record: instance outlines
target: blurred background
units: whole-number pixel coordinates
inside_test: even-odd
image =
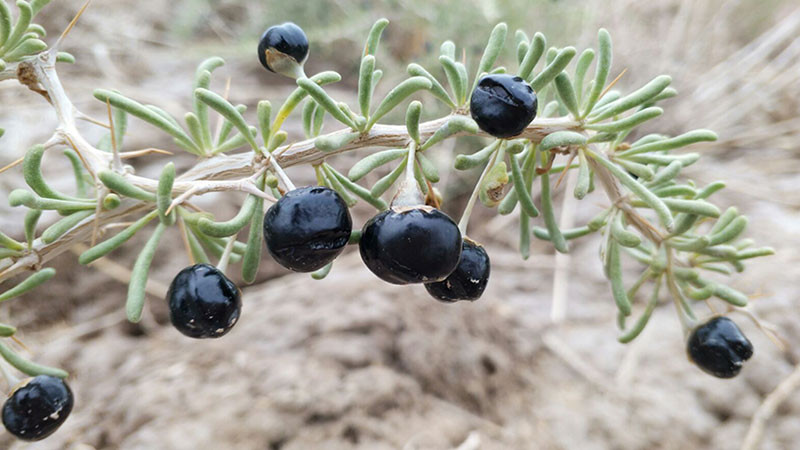
[[[707,127],[721,135],[717,143],[689,149],[706,155],[684,173],[701,184],[726,179],[729,188],[714,198],[723,209],[734,204],[750,218],[749,237],[779,250],[776,256],[750,262],[732,285],[751,295],[755,311],[791,344],[782,353],[744,316],[732,316],[756,346],[755,355],[736,380],[717,380],[687,362],[681,330],[669,303],[659,307],[643,335],[627,346],[616,342],[615,307],[597,255],[598,238],[576,240],[568,257],[555,258],[550,244],[534,241],[530,260],[518,258],[516,221],[479,206],[469,233],[487,246],[494,266],[487,293],[475,304],[439,305],[421,288],[384,285],[361,265],[357,250],[349,249],[323,282],[285,271],[265,257],[257,284],[244,289],[243,319],[224,340],[191,342],[169,326],[163,295],[173,275],[188,263],[176,234],[165,240],[153,265],[145,321],[136,327],[123,322],[127,274],[146,235],[89,268],[78,266],[74,252],[53,261],[59,276],[40,289],[0,308],[0,321],[13,323],[36,360],[68,369],[76,396],[76,410],[58,433],[44,442],[25,446],[0,433],[0,447],[42,449],[452,449],[739,449],[759,404],[799,362],[800,314],[796,301],[800,271],[800,197],[800,6],[792,0],[714,0],[702,1],[421,0],[365,1],[122,0],[92,3],[63,48],[77,56],[77,64],[60,66],[61,79],[79,110],[105,118],[105,106],[91,96],[93,88],[114,88],[137,100],[158,105],[179,118],[189,107],[195,65],[211,55],[223,56],[228,64],[216,72],[213,88],[221,92],[230,78],[230,100],[250,106],[247,117],[252,119],[257,101],[267,99],[277,106],[294,88],[293,82],[266,72],[255,57],[258,38],[267,27],[290,19],[305,29],[312,44],[307,71],[338,70],[344,79],[328,89],[335,98],[355,104],[359,56],[371,24],[382,16],[391,20],[378,54],[378,65],[385,73],[377,97],[404,78],[407,63],[418,62],[442,78],[437,62],[440,43],[450,38],[466,56],[472,73],[492,26],[501,21],[509,24],[509,44],[498,63],[514,69],[513,32],[545,33],[551,46],[595,47],[597,28],[606,26],[614,41],[613,77],[628,68],[618,85],[624,93],[663,73],[671,75],[679,96],[666,102],[663,118],[639,132],[677,133]],[[41,98],[11,81],[0,83],[1,166],[20,157],[29,146],[49,138],[56,117]],[[441,145],[433,155],[443,176],[444,209],[457,218],[478,173],[450,170],[453,155],[478,148],[476,139],[457,139]],[[790,395],[766,425],[762,449],[792,449],[800,443],[800,391]],[[600,193],[577,204],[557,193],[556,204],[563,221],[585,222],[608,202]],[[55,1],[38,16],[54,41],[83,2]],[[166,136],[132,119],[124,148],[175,148]],[[205,196],[196,203],[224,218],[235,214],[244,197],[233,194]],[[22,211],[0,201],[0,228],[21,237]],[[47,177],[56,186],[70,186],[65,158],[49,156]],[[137,172],[156,177],[167,158],[152,156],[136,161]],[[0,176],[3,194],[24,184],[18,170]],[[286,125],[291,140],[303,139],[298,111]],[[296,184],[313,183],[311,168],[291,168]],[[429,96],[424,98],[426,119],[445,114]],[[333,166],[346,171],[358,155],[332,158]],[[370,209],[360,205],[354,211],[357,227],[369,217]],[[566,303],[565,315],[551,319],[553,299]],[[194,164],[189,154],[174,157],[180,171]],[[84,134],[99,141],[103,130],[86,124]]]

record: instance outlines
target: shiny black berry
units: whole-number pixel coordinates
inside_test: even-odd
[[[3,423],[7,430],[17,438],[28,441],[36,441],[44,439],[52,434],[62,425],[69,415],[73,407],[74,400],[73,395],[68,385],[61,379],[46,375],[40,375],[24,381],[13,390],[3,405],[2,415]]]
[[[264,237],[269,252],[278,263],[288,269],[299,272],[311,272],[321,269],[336,258],[341,253],[348,242],[352,231],[352,221],[347,205],[337,192],[327,187],[315,186],[295,189],[287,193],[267,211],[264,221]]]
[[[461,258],[455,270],[443,281],[425,284],[427,291],[436,299],[440,301],[450,303],[462,300],[474,301],[481,297],[487,285],[490,273],[490,260],[488,254],[482,246],[470,240],[465,238],[462,245]]]
[[[703,371],[720,378],[734,378],[740,371],[744,362],[753,355],[753,346],[734,322],[725,317],[716,317],[699,326],[691,333],[687,345],[687,349],[690,359],[698,365]]]
[[[395,284],[403,284],[433,282],[443,280],[455,270],[460,259],[462,243],[461,234],[456,224],[445,213],[427,206],[410,207],[403,206],[391,208],[376,215],[365,224],[359,244],[362,259],[368,268],[384,281]]]
[[[297,69],[301,68],[308,56],[309,50],[309,42],[303,30],[294,23],[289,22],[279,25],[273,26],[266,30],[259,41],[258,54],[260,62],[267,70],[296,78],[298,74]]]
[[[494,74],[482,77],[471,97],[470,109],[472,117],[483,131],[495,137],[506,138],[518,135],[530,124],[537,114],[537,97],[530,85],[521,78],[506,74]]]
[[[174,327],[184,335],[194,338],[218,338],[229,332],[240,318],[242,304],[241,294],[237,286],[215,267],[207,264],[196,264],[182,270],[173,280],[169,288],[167,295],[170,319]]]

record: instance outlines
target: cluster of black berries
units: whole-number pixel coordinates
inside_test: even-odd
[[[394,284],[424,283],[433,296],[444,301],[475,300],[482,294],[489,277],[489,259],[482,247],[468,240],[463,239],[457,226],[447,215],[437,209],[425,205],[395,206],[376,215],[364,225],[359,242],[360,253],[366,266],[381,279]],[[309,272],[317,270],[332,262],[344,249],[352,233],[352,220],[346,204],[337,192],[326,187],[304,187],[289,192],[268,210],[264,222],[264,236],[268,250],[275,260],[287,269],[299,272]]]
[[[443,302],[479,299],[486,287],[490,273],[490,260],[483,247],[463,235],[451,218],[438,209],[425,205],[415,183],[404,185],[390,208],[367,221],[360,234],[359,249],[363,262],[377,276],[387,282],[400,285],[422,283],[433,298]],[[298,272],[313,272],[325,267],[341,254],[352,235],[352,220],[346,203],[336,191],[326,187],[315,186],[295,189],[285,194],[266,212],[263,229],[266,246],[275,261],[287,269]],[[216,338],[224,335],[234,326],[241,312],[241,292],[221,271],[205,263],[185,268],[173,280],[168,295],[171,322],[180,332],[194,338]],[[535,118],[537,111],[537,96],[529,84],[520,77],[504,74],[492,74],[481,77],[471,97],[470,108],[472,117],[484,132],[499,139],[518,136]],[[744,361],[752,355],[752,346],[732,321],[719,316],[696,328],[688,340],[688,354],[702,369],[716,376],[729,378],[738,374]],[[268,28],[259,42],[258,53],[261,63],[270,71],[293,77],[303,76],[303,66],[309,54],[308,41],[302,29],[291,22]]]

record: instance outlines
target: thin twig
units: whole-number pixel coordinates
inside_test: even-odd
[[[576,152],[572,152],[569,158],[564,170],[561,173],[554,186],[553,190],[557,190],[564,178],[568,172],[572,172],[569,169],[571,166],[577,154]]]
[[[186,252],[191,265],[198,264],[191,249],[187,234],[187,230],[182,218],[183,217],[178,217],[178,224],[180,231],[181,236],[184,246]]]
[[[793,393],[800,387],[800,364],[798,364],[790,375],[785,378],[764,400],[758,408],[753,416],[750,426],[746,435],[742,446],[742,450],[755,450],[759,448],[764,434],[767,423],[777,410],[780,405]]]
[[[565,319],[566,315],[569,284],[570,253],[565,253],[555,252],[555,268],[553,278],[552,300],[550,320],[555,323],[560,323]],[[569,194],[577,183],[577,172],[571,171],[567,182],[567,186],[564,198],[560,220],[560,229],[566,229],[571,228],[574,224],[577,200],[574,196]]]
[[[623,76],[626,73],[628,69],[626,68],[621,71],[621,73],[603,90],[598,98],[602,98]]]
[[[67,36],[71,31],[76,24],[79,19],[86,10],[91,2],[91,0],[87,0],[71,21],[53,46],[51,51],[55,52],[59,49],[61,45]]]
[[[113,157],[114,169],[120,173],[123,169],[121,159],[118,148],[117,143],[115,128],[112,111],[109,99],[106,99],[110,133],[110,137]]]
[[[91,263],[89,266],[98,270],[109,276],[113,279],[121,283],[126,285],[130,283],[131,271],[126,267],[108,258],[100,258]],[[168,286],[156,280],[149,278],[145,287],[147,294],[157,298],[163,298],[168,290]],[[82,244],[76,244],[71,250],[74,254],[79,255],[89,248]]]
[[[124,160],[125,159],[130,159],[148,155],[151,154],[155,154],[172,155],[175,153],[165,150],[153,148],[148,148],[150,149],[145,149],[136,151],[124,152],[120,153],[120,158]]]
[[[0,174],[10,169],[15,167],[20,164],[24,161],[24,157],[21,157],[16,160],[0,169]]]
[[[77,113],[76,115],[76,119],[83,120],[85,121],[104,128],[108,129],[113,128],[107,124],[93,118],[83,113]]]

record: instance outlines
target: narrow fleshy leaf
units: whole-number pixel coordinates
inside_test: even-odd
[[[116,235],[104,241],[85,251],[80,255],[78,260],[81,265],[86,265],[106,255],[112,251],[118,248],[126,242],[156,217],[158,216],[157,211],[152,211]]]
[[[204,103],[216,111],[235,126],[247,141],[255,152],[260,152],[259,147],[254,138],[250,128],[241,114],[231,103],[221,96],[207,89],[199,88],[194,91],[195,98]]]
[[[512,171],[512,177],[514,184],[515,192],[523,212],[530,217],[538,217],[539,211],[536,207],[531,197],[530,192],[525,183],[522,170],[516,158],[512,156],[509,158]]]
[[[331,116],[353,129],[356,129],[356,126],[352,119],[340,109],[336,101],[331,98],[320,85],[306,78],[299,78],[297,81],[298,86],[305,90],[311,97],[315,99],[320,106],[324,108]]]
[[[564,107],[575,117],[579,117],[578,102],[576,94],[573,85],[565,71],[556,76],[555,81],[555,86]]]
[[[420,146],[420,151],[424,151],[436,144],[456,134],[461,133],[476,134],[479,132],[479,128],[476,122],[467,116],[459,115],[452,115],[449,120],[436,131],[425,143]]]
[[[45,151],[45,147],[41,145],[34,145],[25,155],[22,165],[24,178],[29,187],[37,194],[44,198],[48,198],[69,201],[85,201],[87,200],[62,194],[49,186],[45,180],[41,170],[42,159]]]
[[[600,29],[598,33],[598,39],[599,43],[598,52],[598,58],[596,67],[595,76],[582,116],[585,117],[593,110],[601,94],[605,88],[612,62],[612,42],[608,31],[604,29]]]
[[[51,268],[45,268],[31,275],[21,282],[12,288],[7,290],[0,295],[0,302],[3,302],[19,296],[41,285],[51,279],[56,274],[56,270]]]
[[[346,132],[344,133],[339,133],[321,136],[316,138],[314,142],[315,147],[321,151],[326,152],[330,152],[339,150],[354,141],[361,136],[361,132]]]
[[[353,181],[358,181],[372,171],[381,166],[390,162],[401,158],[407,155],[407,149],[391,149],[382,151],[369,155],[353,165],[348,173],[348,178]]]
[[[538,148],[542,151],[547,151],[553,148],[565,146],[578,145],[584,145],[588,138],[582,134],[570,131],[558,131],[547,135],[540,143]]]
[[[618,115],[628,110],[639,106],[646,103],[665,89],[672,81],[671,77],[665,75],[661,75],[652,80],[641,88],[609,104],[600,110],[595,112],[597,114],[591,117],[590,123],[596,123],[601,121]]]
[[[488,42],[478,66],[475,83],[477,84],[477,81],[481,74],[490,72],[504,46],[508,30],[507,24],[501,22],[495,26],[490,35]]]
[[[406,127],[410,138],[418,144],[420,143],[420,134],[419,132],[420,118],[422,110],[422,103],[418,101],[414,101],[409,104],[406,115]]]
[[[389,23],[389,20],[385,18],[381,18],[375,22],[370,31],[367,39],[364,51],[364,55],[375,55],[383,32]]]
[[[156,201],[159,217],[162,223],[168,226],[174,225],[176,218],[176,212],[172,211],[167,215],[167,210],[171,204],[172,200],[172,189],[176,175],[174,163],[170,162],[163,167],[159,181]]]
[[[151,264],[156,250],[163,234],[167,227],[163,224],[159,223],[150,238],[142,249],[135,263],[131,273],[126,303],[126,314],[129,321],[133,323],[138,323],[141,319],[146,296],[146,285]]]
[[[152,108],[143,105],[118,93],[97,88],[94,92],[94,97],[103,102],[109,102],[111,105],[145,121],[161,129],[171,135],[186,149],[191,151],[196,154],[202,154],[202,151],[196,146],[192,140],[180,126],[173,120],[169,119]]]
[[[86,211],[81,211],[73,213],[61,219],[46,229],[41,235],[41,239],[44,244],[49,244],[55,241],[84,220],[94,214],[94,210],[88,210]]]
[[[690,145],[699,142],[707,142],[716,141],[718,137],[713,131],[699,129],[688,132],[676,137],[648,143],[641,145],[635,145],[631,148],[619,154],[621,156],[626,156],[652,152],[670,150]]]
[[[535,66],[541,58],[546,47],[546,37],[538,31],[534,36],[522,61],[517,75],[526,80],[530,80],[530,76]]]
[[[611,283],[612,293],[619,312],[625,316],[630,316],[632,307],[623,282],[623,278],[621,263],[620,247],[615,241],[611,241],[607,250],[610,254],[609,258],[608,277]]]
[[[367,55],[362,58],[359,74],[358,96],[361,113],[364,117],[369,117],[370,113],[370,108],[373,92],[373,78],[375,66],[375,57],[372,55]]]
[[[429,79],[425,77],[413,77],[405,80],[389,92],[379,105],[371,116],[367,124],[367,129],[369,129],[381,118],[409,96],[418,91],[424,89],[431,89],[432,85]]]
[[[208,236],[221,238],[235,235],[250,222],[252,215],[256,209],[257,203],[257,197],[249,194],[243,203],[239,212],[230,220],[222,222],[215,222],[207,218],[202,218],[198,220],[196,225],[197,229]]]
[[[457,109],[457,106],[451,97],[436,78],[420,65],[413,63],[408,66],[407,71],[409,75],[416,76],[422,76],[431,81],[431,88],[428,90],[437,98],[453,109]]]
[[[573,47],[565,47],[559,52],[554,60],[549,64],[532,80],[530,84],[534,91],[538,92],[542,89],[549,83],[554,80],[556,76],[562,72],[576,54],[576,49]]]
[[[98,177],[103,184],[111,190],[116,192],[121,195],[143,201],[152,202],[156,202],[156,195],[152,193],[135,186],[127,181],[124,176],[109,170],[105,170],[98,173]]]
[[[9,364],[23,373],[30,376],[47,375],[63,379],[69,376],[68,372],[61,369],[46,366],[35,363],[26,359],[14,352],[4,344],[0,342],[0,354]]]

